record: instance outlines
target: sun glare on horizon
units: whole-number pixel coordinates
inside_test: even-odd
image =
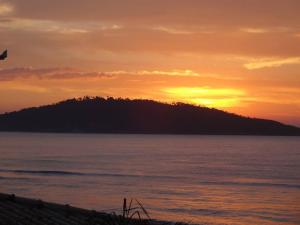
[[[242,98],[246,96],[246,94],[244,91],[236,89],[216,89],[208,87],[192,87],[188,88],[184,87],[177,87],[175,88],[167,88],[163,90],[171,99],[178,101],[183,101],[185,102],[208,107],[219,108],[229,108],[241,104]]]

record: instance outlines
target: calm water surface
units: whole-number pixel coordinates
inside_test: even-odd
[[[0,133],[0,192],[13,193],[23,196],[36,198],[93,209],[109,211],[117,211],[121,208],[123,197],[139,199],[149,211],[153,218],[217,225],[215,224],[252,225],[256,224],[276,225],[280,224],[291,225],[300,224],[300,137],[258,137],[228,136],[187,136],[133,135],[57,134]]]

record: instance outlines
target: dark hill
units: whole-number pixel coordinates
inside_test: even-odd
[[[261,135],[300,135],[300,128],[295,127],[282,124],[278,122],[269,120],[248,118],[224,112],[219,110],[179,103],[170,105],[149,100],[135,100],[106,98],[92,98],[86,97],[82,99],[70,99],[56,104],[26,109],[16,112],[7,113],[0,116],[0,131],[7,131],[48,132],[66,132],[111,133],[174,134],[208,134]]]

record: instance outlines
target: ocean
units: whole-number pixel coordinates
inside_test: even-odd
[[[0,192],[11,193],[25,197],[42,199],[46,201],[54,202],[107,212],[121,212],[123,197],[138,199],[148,211],[151,217],[156,219],[213,225],[227,224],[236,225],[255,225],[259,224],[268,225],[300,225],[300,137],[234,136],[162,135],[127,135],[93,134],[5,133],[0,133]]]

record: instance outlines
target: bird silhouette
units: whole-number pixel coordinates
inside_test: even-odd
[[[8,52],[6,49],[0,56],[0,60],[5,60],[8,56]]]

